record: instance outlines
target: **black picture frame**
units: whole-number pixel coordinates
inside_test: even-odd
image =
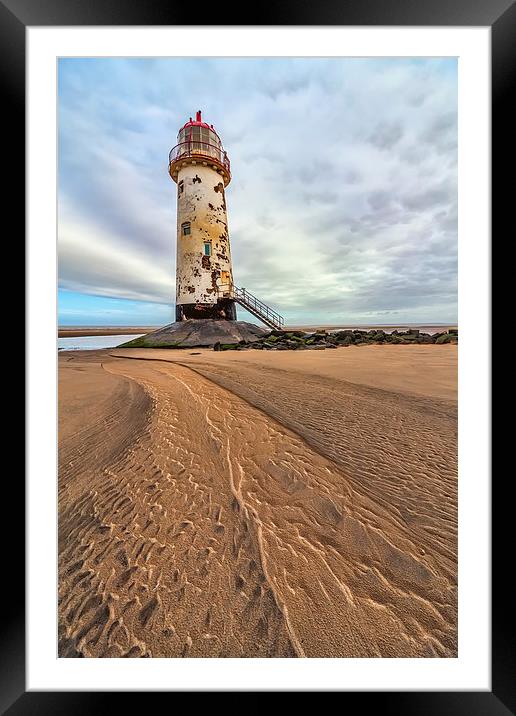
[[[509,180],[514,159],[514,118],[508,110],[516,74],[516,6],[512,0],[326,0],[311,4],[291,0],[278,4],[259,4],[247,9],[248,17],[230,5],[206,4],[201,1],[195,14],[214,25],[233,25],[490,26],[492,43],[492,230],[501,238],[514,233],[508,214],[513,204],[514,182]],[[25,211],[25,33],[27,26],[128,25],[192,25],[189,4],[162,0],[0,0],[0,72],[3,100],[2,106],[4,174],[8,177],[9,213],[13,216],[18,248],[22,248]],[[512,595],[507,585],[510,557],[505,555],[505,545],[511,544],[512,502],[504,496],[504,485],[492,483],[492,555],[493,590],[492,597],[492,691],[412,692],[346,692],[340,696],[345,709],[358,700],[355,708],[396,715],[464,714],[470,716],[503,716],[516,711],[516,679]],[[0,624],[1,641],[0,662],[0,710],[12,716],[23,714],[81,714],[104,713],[117,709],[121,695],[110,692],[25,692],[25,611],[24,536],[21,527],[15,527],[17,534],[9,537],[8,567],[9,584],[4,587],[10,606]],[[10,491],[7,504],[21,511],[25,496],[21,475],[4,482],[4,489]],[[129,695],[136,708],[143,693]]]

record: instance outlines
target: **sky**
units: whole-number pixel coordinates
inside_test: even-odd
[[[234,281],[283,314],[286,324],[335,323],[456,322],[457,314],[457,60],[426,58],[127,58],[63,58],[58,65],[59,173],[58,203],[59,325],[163,325],[174,320],[176,216],[176,187],[168,174],[168,153],[176,143],[178,129],[201,108],[204,120],[215,126],[231,161],[232,179],[226,193]],[[250,315],[239,309],[239,319],[250,320]]]

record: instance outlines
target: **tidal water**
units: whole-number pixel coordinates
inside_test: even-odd
[[[129,335],[86,336],[80,337],[62,337],[58,338],[58,348],[60,351],[73,350],[92,350],[110,348],[116,347],[124,343],[137,338],[145,334]]]

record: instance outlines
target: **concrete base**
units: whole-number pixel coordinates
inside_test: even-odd
[[[201,319],[192,319],[183,321],[177,321],[146,335],[126,343],[119,347],[179,348],[204,347],[213,347],[217,342],[224,343],[234,343],[242,340],[253,342],[258,340],[270,331],[267,329],[248,322],[240,321]]]

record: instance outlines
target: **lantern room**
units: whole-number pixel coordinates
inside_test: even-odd
[[[230,163],[221,141],[213,126],[202,121],[201,111],[197,111],[195,121],[190,117],[189,121],[180,129],[177,139],[177,144],[171,151],[169,157],[169,173],[173,180],[177,182],[178,172],[181,166],[199,163],[205,166],[210,166],[222,176],[225,187],[231,181]]]

